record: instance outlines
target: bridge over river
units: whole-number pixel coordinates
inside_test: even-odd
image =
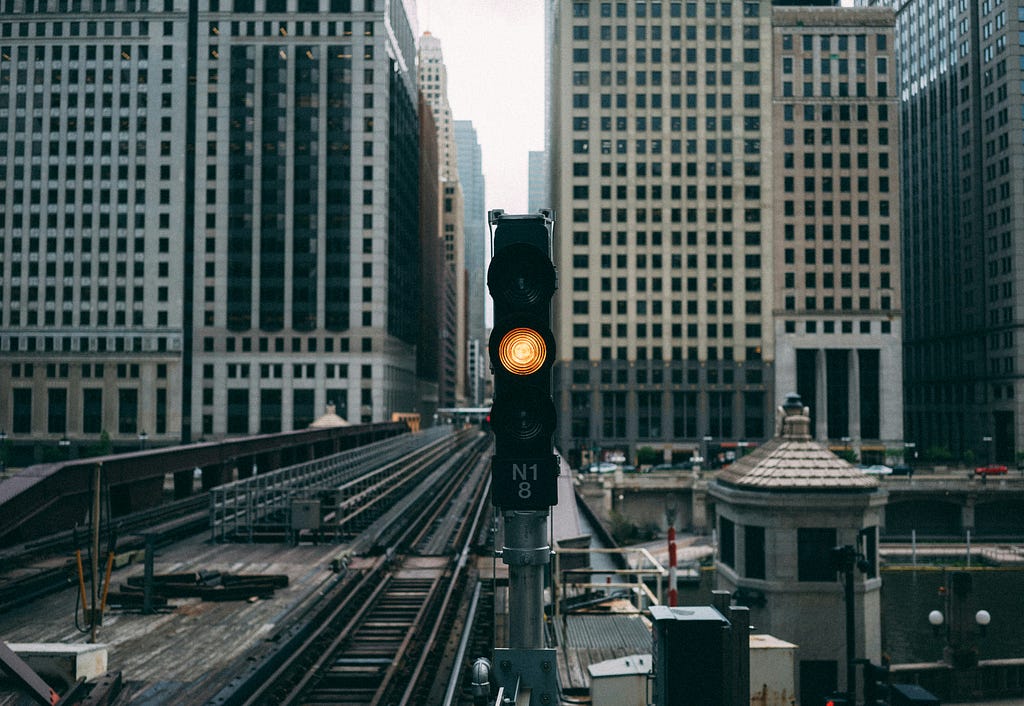
[[[1002,476],[976,477],[968,470],[953,471],[917,470],[913,476],[881,476],[881,487],[889,494],[881,537],[887,541],[909,541],[913,533],[922,540],[962,540],[968,531],[979,540],[997,541],[1024,537],[1024,474],[1013,472]],[[578,490],[591,509],[608,523],[613,516],[642,528],[649,527],[662,532],[667,529],[666,509],[671,503],[676,509],[675,528],[700,533],[710,532],[713,509],[708,506],[708,485],[714,481],[715,472],[676,470],[645,473],[625,473],[619,470],[612,473],[576,475]],[[808,493],[807,503],[828,503],[828,496]]]

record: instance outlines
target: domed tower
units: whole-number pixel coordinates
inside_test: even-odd
[[[719,548],[716,560],[717,588],[730,591],[736,603],[750,607],[753,629],[796,644],[801,703],[846,686],[847,678],[844,584],[836,565],[837,547],[860,554],[857,567],[853,569],[855,644],[856,657],[878,662],[880,655],[880,580],[877,560],[878,530],[888,495],[875,476],[867,475],[811,439],[809,414],[798,395],[790,394],[780,409],[777,436],[721,472],[708,488],[714,506]]]

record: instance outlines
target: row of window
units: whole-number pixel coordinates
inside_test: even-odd
[[[609,18],[613,17],[621,18],[634,17],[640,19],[649,17],[656,19],[663,17],[663,5],[668,5],[670,17],[677,18],[683,16],[684,6],[686,18],[698,18],[698,2],[692,1],[684,2],[675,1],[669,2],[639,0],[635,2],[591,2],[585,0],[572,3],[573,17],[580,18],[587,18],[591,16],[591,6],[597,6],[596,15],[602,18]],[[703,11],[700,16],[709,18],[720,17],[727,18],[733,16],[733,5],[741,4],[727,1],[720,2],[708,1],[701,3]],[[760,2],[742,2],[743,17],[757,17],[760,13]]]
[[[638,391],[570,392],[572,415],[570,425],[571,436],[578,440],[595,438],[612,439],[638,438],[668,441],[699,438],[707,433],[717,439],[742,438],[762,438],[766,435],[765,394],[762,390],[734,391],[692,391],[636,390]],[[701,411],[700,404],[702,397],[706,404],[706,412]],[[735,405],[741,405],[740,415],[734,413]],[[666,402],[672,406],[668,412],[664,411]]]
[[[648,347],[643,345],[625,346],[595,346],[593,355],[589,346],[574,346],[572,350],[572,360],[577,362],[610,361],[630,362],[639,361],[667,361],[678,362],[685,361],[704,362],[721,360],[726,361],[736,360],[734,347],[710,345],[701,347],[695,346],[673,346],[669,348],[657,345]],[[743,360],[760,360],[761,345],[745,346],[746,356]],[[704,356],[700,355],[700,350],[704,350]]]
[[[754,579],[768,579],[767,568],[767,549],[765,537],[765,527],[749,525],[738,525],[728,518],[719,516],[719,560],[724,564],[740,572],[742,577]],[[833,550],[837,545],[837,530],[833,528],[796,528],[797,561],[797,580],[801,582],[835,582],[835,568],[830,558]],[[864,570],[867,578],[877,578],[877,529],[872,527],[860,532],[866,539]],[[737,551],[737,544],[742,537],[742,564]],[[778,575],[772,575],[771,579],[778,579]]]
[[[699,223],[703,215],[703,221],[709,224],[718,223],[734,223],[734,210],[730,208],[713,208],[705,209],[702,214],[698,208],[689,208],[685,210],[685,220],[682,208],[670,208],[668,212],[668,221],[672,223]],[[660,208],[635,208],[632,214],[632,219],[636,224],[653,223],[660,223],[666,220],[664,210]],[[627,223],[631,221],[629,208],[601,208],[598,215],[600,223]],[[761,208],[745,208],[742,215],[744,224],[756,224],[761,222]],[[572,218],[573,223],[591,223],[590,209],[581,209],[573,209]]]
[[[117,352],[171,351],[180,350],[180,338],[172,335],[147,337],[128,335],[111,336],[13,336],[2,339],[3,351],[34,352],[38,351],[51,352],[57,351],[90,353]],[[33,309],[26,312],[24,325],[29,326],[45,325],[50,326],[56,325],[55,311],[45,311],[43,317],[39,317],[39,312]],[[117,326],[127,326],[126,312],[118,309],[111,318],[108,311],[103,310],[96,313],[97,327],[109,326],[111,319]],[[15,309],[8,312],[8,325],[12,327],[23,325],[20,311]],[[79,312],[79,326],[91,326],[91,314],[88,310]],[[133,326],[140,327],[144,325],[143,312],[134,310],[131,318]],[[75,325],[70,312],[64,310],[61,314],[61,325],[67,327]],[[157,326],[168,326],[168,316],[166,311],[157,311]]]
[[[77,427],[84,434],[102,434],[105,430],[103,388],[82,387],[81,392],[81,407]],[[68,389],[51,387],[46,390],[46,417],[45,432],[51,434],[66,434],[70,431]],[[116,430],[118,434],[136,434],[139,430],[139,391],[135,388],[118,388],[117,393]],[[11,390],[12,432],[16,434],[29,434],[40,431],[32,427],[33,407],[33,389],[16,387]],[[155,387],[155,399],[154,418],[156,423],[155,432],[159,434],[167,433],[168,390],[164,387]]]
[[[29,15],[51,13],[108,12],[149,12],[149,0],[3,0],[3,13],[8,14],[24,13]],[[164,11],[173,11],[173,0],[163,0]]]
[[[733,25],[717,25],[709,24],[704,27],[704,42],[731,42],[733,38]],[[651,26],[649,36],[647,25],[636,25],[633,33],[635,42],[662,42],[664,38],[661,25]],[[668,38],[671,42],[681,42],[685,36],[685,41],[697,43],[698,39],[698,28],[690,24],[682,28],[678,25],[671,25]],[[658,64],[663,63],[663,47],[634,47],[635,62],[647,63],[649,55],[651,63]],[[627,48],[619,47],[599,47],[599,63],[612,63],[612,52],[614,49],[615,63],[627,63]],[[757,41],[760,37],[760,27],[756,25],[743,25],[741,38],[745,41]],[[577,47],[572,50],[572,62],[577,63],[589,63],[591,56],[589,48]],[[629,41],[628,28],[625,24],[614,27],[614,40],[625,42]],[[613,42],[612,25],[601,25],[599,29],[599,39],[603,42]],[[672,61],[677,64],[680,49],[669,47],[670,57],[677,57]],[[720,48],[725,52],[732,49]]]
[[[34,34],[30,22],[7,22],[0,24],[0,36],[5,37],[38,38],[71,36],[104,37],[148,36],[150,23],[144,20],[137,22],[126,21],[118,23],[111,21],[99,22],[91,21],[47,22],[36,22]]]
[[[805,77],[815,77],[819,80],[824,76],[829,76],[833,74],[833,62],[834,60],[835,73],[842,76],[851,74],[849,60],[842,58],[821,58],[816,60],[810,57],[804,57],[799,64]],[[791,56],[783,56],[781,63],[783,76],[794,74],[794,68],[797,64],[795,58]],[[877,75],[887,75],[888,60],[885,56],[875,58],[875,71]],[[856,58],[854,62],[854,74],[859,75],[867,75],[867,58]]]
[[[820,321],[820,333],[831,334],[837,333],[850,334],[854,332],[854,321],[845,319],[838,322],[831,320]],[[784,325],[784,331],[788,334],[796,334],[800,328],[802,333],[817,334],[819,329],[817,320],[806,320],[802,322],[802,326],[798,327],[798,322],[794,320],[785,320]],[[873,322],[869,320],[856,321],[859,334],[872,334],[875,327]],[[892,324],[888,319],[878,322],[876,333],[887,334],[892,334]]]
[[[73,366],[84,379],[103,378],[108,368],[102,363],[86,363],[73,365],[68,363],[46,363],[45,368],[45,377],[49,380],[69,377]],[[139,379],[141,370],[139,364],[118,363],[110,366],[115,375],[116,379]],[[15,362],[10,365],[10,376],[15,379],[32,379],[35,374],[36,364],[29,362]],[[166,364],[157,364],[156,369],[156,378],[161,379],[167,379],[168,368]]]
[[[224,430],[229,434],[276,433],[283,431],[284,391],[276,388],[264,388],[259,391],[259,406],[255,410],[249,389],[236,388],[227,390],[227,406]],[[315,403],[316,389],[293,389],[291,395],[292,429],[306,428],[314,421],[318,413]],[[335,405],[335,412],[343,418],[349,419],[348,390],[341,388],[329,388],[325,390],[326,403]],[[361,424],[372,421],[373,391],[363,387],[360,391]],[[202,416],[202,434],[214,434],[214,415],[205,412]],[[213,403],[213,388],[203,388],[203,404],[210,407]],[[257,413],[256,428],[250,427],[250,414]]]
[[[612,385],[630,386],[637,385],[662,385],[666,379],[664,364],[659,363],[648,367],[640,367],[633,365],[620,367],[614,370],[606,366],[600,369],[600,382],[601,386]],[[684,383],[693,386],[703,381],[710,384],[733,384],[736,377],[734,368],[728,366],[721,368],[690,365],[685,369],[674,367],[669,370],[669,378],[672,385],[680,385]],[[597,376],[592,376],[590,367],[577,367],[572,370],[571,385],[586,385],[597,381]],[[743,367],[742,382],[748,385],[761,385],[764,381],[763,370],[759,367]],[[574,404],[572,409],[577,410],[591,407],[584,396],[580,404]]]
[[[600,325],[600,331],[594,333],[604,339],[617,338],[624,339],[629,338],[646,339],[650,330],[650,337],[656,339],[665,338],[665,327],[659,323],[635,323],[631,330],[627,323],[615,324],[605,323]],[[708,339],[726,338],[731,339],[735,337],[735,333],[740,327],[731,323],[717,323],[713,322],[704,324],[704,337]],[[586,323],[577,323],[572,325],[572,337],[577,338],[588,338],[592,335],[590,325]],[[762,326],[757,323],[747,323],[743,328],[744,338],[757,339],[762,336]],[[700,336],[699,323],[690,323],[685,325],[685,337],[694,340]],[[674,339],[683,338],[684,324],[674,323],[669,326],[670,337]]]
[[[633,301],[634,314],[638,317],[644,317],[649,314],[655,317],[663,316],[664,308],[662,299],[650,301],[641,299]],[[714,316],[718,314],[720,309],[725,316],[732,316],[734,312],[733,300],[702,299],[704,313]],[[761,300],[745,300],[744,312],[747,317],[758,317],[762,309]],[[590,302],[586,300],[573,300],[573,316],[586,316],[590,314]],[[615,315],[621,317],[628,317],[628,302],[624,300],[617,300]],[[675,317],[683,315],[683,302],[679,300],[670,300],[671,315]],[[698,316],[698,300],[686,300],[686,315],[691,316]],[[601,300],[601,316],[612,316],[612,302],[608,300]]]

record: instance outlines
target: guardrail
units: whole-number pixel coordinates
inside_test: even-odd
[[[239,537],[252,541],[258,525],[273,515],[279,515],[287,519],[292,499],[311,497],[316,492],[334,489],[359,476],[452,434],[451,426],[439,426],[423,431],[386,439],[310,462],[306,462],[222,485],[211,490],[210,515],[211,540],[223,542],[230,537]]]

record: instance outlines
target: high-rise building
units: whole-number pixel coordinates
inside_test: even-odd
[[[858,3],[893,7],[897,13],[894,58],[900,74],[893,77],[893,91],[899,98],[903,130],[901,175],[904,198],[902,210],[904,303],[906,308],[905,356],[906,436],[917,454],[1013,463],[1024,448],[1024,286],[1024,269],[1020,266],[1024,244],[1024,144],[1021,139],[1024,51],[1020,39],[1024,19],[1014,3],[896,0]]]
[[[449,276],[454,277],[456,297],[456,327],[453,338],[445,342],[454,348],[455,371],[454,388],[441,391],[443,407],[464,406],[467,399],[467,333],[469,322],[467,302],[466,243],[464,229],[464,194],[459,180],[458,157],[454,121],[448,100],[447,73],[440,39],[426,31],[420,38],[418,66],[419,86],[431,108],[438,135],[439,164],[442,198],[441,221],[445,260]]]
[[[131,443],[144,431],[151,443],[302,428],[331,402],[350,421],[377,421],[414,408],[417,310],[407,299],[418,280],[417,104],[412,6],[399,2],[352,11],[348,2],[299,0],[297,7],[279,0],[84,2],[6,0],[0,24],[0,123],[0,179],[4,184],[0,228],[4,267],[0,349],[0,422],[12,440],[68,437],[74,445],[92,443],[106,433],[115,445]]]
[[[884,461],[887,449],[903,447],[902,377],[902,311],[900,295],[899,160],[899,126],[893,39],[894,14],[888,9],[778,8],[773,9],[774,100],[772,117],[774,218],[775,389],[781,393],[795,391],[810,404],[813,436],[843,447],[850,445],[866,461]]]
[[[875,57],[855,39],[883,31],[859,26],[854,9],[774,8],[770,2],[704,3],[621,3],[560,0],[553,11],[551,188],[558,233],[554,245],[558,270],[556,382],[560,447],[573,460],[617,455],[671,460],[699,455],[727,459],[733,447],[770,436],[780,388],[813,379],[810,399],[844,385],[843,402],[816,417],[815,436],[821,440],[879,449],[899,431],[862,424],[863,410],[874,403],[898,420],[902,410],[883,405],[877,370],[898,347],[898,320],[884,333],[882,321],[898,317],[898,296],[881,292],[881,254],[860,255],[882,241],[881,215],[861,212],[861,200],[881,200],[882,167],[859,165],[855,142],[879,123],[875,84],[859,103],[871,106],[863,119],[849,100],[860,90],[856,69]],[[848,125],[833,124],[832,144],[820,145],[823,111],[853,112]],[[826,376],[829,351],[843,351],[858,373]],[[786,264],[801,281],[802,300],[787,315]],[[796,85],[782,75],[784,55],[808,78]],[[890,263],[898,271],[898,230],[889,223]],[[801,269],[785,261],[787,246],[795,254],[799,243]],[[796,24],[802,11],[815,23],[804,33]],[[839,189],[848,183],[861,194],[844,196]],[[823,36],[830,36],[835,49],[821,50]],[[803,146],[807,130],[814,136],[814,148]],[[802,197],[796,214],[796,180]],[[805,33],[815,49],[803,50]],[[884,294],[891,311],[881,314]],[[795,193],[786,199],[787,178]],[[810,362],[800,350],[816,351]]]
[[[539,151],[529,151],[528,156],[528,213],[536,213],[540,210],[550,208],[550,189],[547,176],[547,153],[544,149]]]
[[[482,164],[482,152],[472,120],[454,120],[454,130],[458,159],[458,174],[464,197],[464,212],[465,266],[468,278],[467,293],[467,369],[468,403],[476,408],[483,404],[486,388],[487,367],[486,362],[487,328],[485,311],[490,299],[486,289],[485,278],[486,267],[489,259],[489,229],[487,219],[485,199],[485,181]]]

